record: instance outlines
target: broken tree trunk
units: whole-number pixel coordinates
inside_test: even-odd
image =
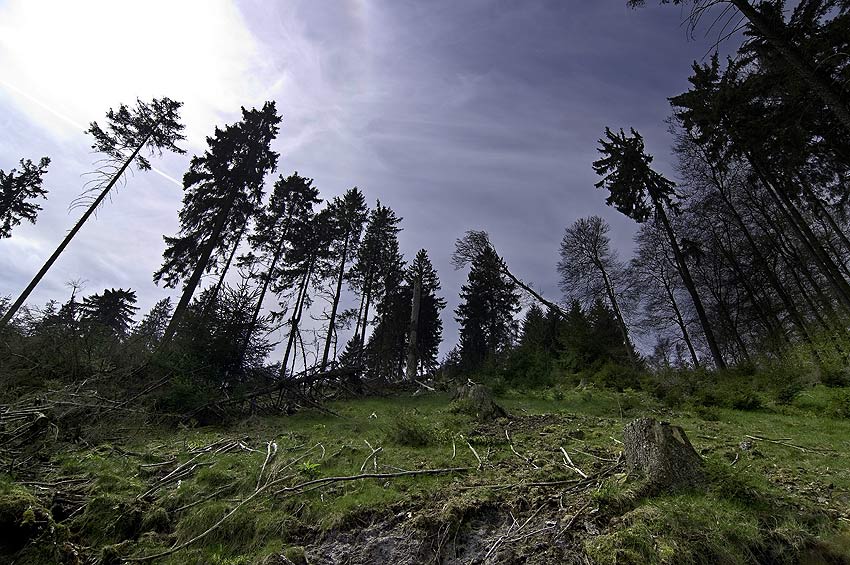
[[[479,420],[484,421],[502,417],[508,417],[507,413],[502,407],[495,403],[492,391],[486,386],[467,381],[467,383],[458,388],[453,398],[454,404],[456,411],[468,414]]]
[[[658,422],[652,418],[640,418],[626,425],[624,431],[624,457],[629,468],[644,476],[652,488],[662,490],[673,490],[678,488],[695,486],[703,482],[705,478],[703,460],[693,447],[681,427],[671,425],[667,422]]]

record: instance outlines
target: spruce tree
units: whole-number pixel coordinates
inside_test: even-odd
[[[349,269],[349,264],[356,255],[360,241],[364,223],[367,216],[367,208],[363,194],[356,186],[340,197],[335,197],[328,206],[327,211],[330,244],[327,255],[319,266],[319,272],[329,281],[331,310],[328,316],[328,324],[320,367],[323,371],[328,365],[331,346],[336,335],[338,309],[342,294],[342,286]]]
[[[133,323],[133,316],[138,309],[135,305],[137,300],[135,291],[120,289],[106,289],[100,294],[95,294],[84,298],[81,307],[81,321],[108,330],[114,335],[120,338],[127,336]]]
[[[213,267],[215,258],[220,258],[232,248],[245,225],[256,211],[262,199],[265,176],[276,169],[278,154],[270,149],[271,142],[277,135],[281,118],[277,113],[274,102],[266,102],[260,110],[242,108],[242,120],[221,129],[216,127],[213,136],[207,138],[208,148],[203,155],[193,157],[189,170],[183,177],[184,191],[183,206],[179,214],[180,230],[176,237],[164,237],[167,245],[162,266],[154,275],[154,282],[163,281],[166,287],[175,287],[179,282],[184,282],[184,289],[163,339],[166,344],[174,334],[180,319],[188,307],[204,272]]]
[[[270,285],[274,282],[280,281],[284,275],[286,266],[282,264],[288,243],[303,224],[310,221],[314,215],[313,207],[322,201],[318,197],[318,189],[312,185],[313,180],[301,176],[296,172],[287,178],[279,177],[274,186],[268,205],[261,210],[257,217],[254,232],[249,238],[252,249],[252,260],[263,264],[263,271],[260,277],[260,292],[252,311],[251,321],[243,345],[246,346],[256,324]]]
[[[519,296],[515,284],[502,273],[502,262],[491,246],[485,246],[479,255],[472,260],[467,283],[463,285],[460,293],[461,303],[456,310],[456,320],[460,326],[460,338],[459,342],[461,362],[464,369],[471,371],[480,368],[484,363],[511,346],[517,329],[517,324],[514,318],[519,309]]]
[[[397,233],[402,230],[398,225],[401,220],[390,207],[383,206],[379,200],[370,212],[361,244],[358,249],[357,258],[348,277],[350,286],[360,294],[360,301],[355,324],[355,335],[360,335],[360,341],[364,342],[367,327],[370,320],[370,310],[373,305],[381,300],[385,291],[383,287],[385,269],[395,259],[394,254],[398,253]]]
[[[652,156],[645,153],[643,137],[632,128],[630,137],[622,131],[615,133],[606,127],[605,134],[606,138],[599,141],[601,147],[597,150],[604,156],[593,164],[594,169],[603,179],[596,184],[596,188],[606,188],[609,192],[606,203],[641,224],[652,217],[660,223],[666,234],[684,283],[691,297],[716,366],[722,370],[726,365],[701,299],[698,293],[680,245],[669,221],[666,208],[674,206],[675,184],[651,168]]]
[[[406,283],[409,288],[413,289],[415,281],[419,280],[420,288],[419,309],[417,320],[415,347],[413,349],[415,364],[414,369],[416,373],[425,374],[432,372],[437,366],[437,358],[442,340],[442,323],[440,315],[442,310],[446,307],[446,300],[437,295],[441,288],[439,278],[431,262],[425,249],[420,249],[408,269],[406,275]]]
[[[172,314],[173,307],[170,296],[158,301],[142,319],[133,331],[133,338],[141,341],[147,349],[154,349],[162,339]]]
[[[43,177],[50,162],[49,157],[42,157],[37,165],[30,160],[20,159],[20,170],[13,168],[7,173],[0,169],[0,239],[11,237],[12,229],[23,221],[35,224],[41,206],[31,201],[40,197],[46,198],[47,190],[42,188]]]

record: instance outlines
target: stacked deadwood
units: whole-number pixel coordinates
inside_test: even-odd
[[[362,367],[342,367],[325,371],[319,372],[312,368],[297,375],[243,394],[209,403],[184,416],[190,418],[200,421],[221,421],[249,415],[270,415],[292,413],[306,407],[332,413],[323,406],[326,402],[345,396],[358,396],[363,394],[361,377]]]

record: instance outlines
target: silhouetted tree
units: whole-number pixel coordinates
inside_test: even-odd
[[[42,157],[37,165],[30,160],[20,159],[20,170],[13,168],[7,174],[0,168],[0,239],[11,237],[12,228],[20,224],[24,220],[34,224],[41,206],[32,201],[39,197],[46,198],[47,190],[42,188],[43,177],[50,162],[49,157]]]
[[[363,227],[367,214],[367,209],[363,193],[355,186],[340,197],[336,197],[328,204],[327,213],[330,245],[329,254],[319,267],[322,275],[330,280],[330,296],[331,308],[320,367],[322,371],[327,367],[331,346],[335,337],[338,308],[342,293],[342,285],[348,271],[349,264],[357,252]]]
[[[601,147],[597,150],[604,156],[593,164],[595,172],[604,178],[595,185],[610,192],[605,202],[641,224],[654,216],[661,224],[666,233],[684,283],[690,294],[716,366],[725,369],[726,364],[718,345],[713,331],[678,241],[668,219],[666,207],[673,205],[674,183],[651,168],[652,157],[645,153],[643,137],[632,128],[630,137],[621,130],[616,134],[606,127],[605,134],[606,138],[599,141]]]
[[[632,364],[636,364],[636,359],[626,323],[620,306],[618,282],[623,278],[622,274],[624,269],[616,254],[610,247],[609,226],[603,219],[597,216],[577,219],[566,231],[561,243],[560,252],[561,259],[558,265],[558,271],[561,277],[560,285],[567,298],[571,300],[578,300],[589,306],[604,295],[613,311],[620,329],[622,339]]]
[[[253,251],[251,260],[260,262],[265,267],[260,277],[260,292],[252,313],[250,326],[246,334],[245,346],[256,324],[268,290],[273,281],[279,281],[284,275],[285,266],[281,264],[288,246],[293,236],[304,223],[311,221],[314,215],[313,207],[322,201],[318,197],[318,189],[312,185],[312,180],[299,176],[297,172],[284,179],[281,175],[275,184],[268,205],[257,214],[255,231],[249,238]]]
[[[660,0],[660,4],[692,4],[690,23],[691,29],[695,27],[712,6],[727,5],[719,17],[734,18],[734,12],[729,14],[728,6],[732,6],[743,15],[749,23],[751,34],[756,35],[774,50],[785,63],[788,74],[794,75],[804,82],[814,95],[835,115],[846,131],[850,133],[850,105],[848,105],[848,94],[840,81],[825,73],[821,61],[809,59],[799,45],[789,39],[792,35],[782,18],[781,9],[784,3],[762,1],[755,5],[748,0]],[[816,0],[800,2],[803,8],[813,8],[820,13],[827,14],[833,9],[840,14],[848,9],[844,0]],[[628,0],[628,5],[634,7],[644,6],[646,0]],[[738,30],[738,24],[734,24],[733,31]]]
[[[270,143],[277,135],[281,118],[277,113],[274,102],[266,102],[262,109],[242,110],[242,120],[221,129],[216,127],[213,136],[207,138],[208,148],[203,155],[193,157],[189,170],[183,177],[184,190],[183,207],[180,212],[180,230],[177,237],[165,237],[167,247],[164,253],[164,264],[154,275],[155,282],[164,281],[166,287],[173,287],[184,280],[184,289],[163,339],[166,344],[175,333],[179,319],[187,309],[204,272],[213,266],[212,258],[227,253],[262,200],[264,177],[276,168],[278,154],[270,149]],[[216,296],[207,296],[213,302]]]
[[[147,102],[137,101],[134,109],[122,104],[117,111],[110,109],[106,115],[106,129],[102,128],[97,122],[92,122],[87,132],[93,136],[95,141],[92,148],[106,156],[91,187],[78,200],[77,205],[89,205],[85,212],[21,294],[6,312],[0,322],[0,326],[5,325],[16,313],[77,233],[100,205],[134,161],[139,170],[150,170],[151,164],[141,152],[147,148],[151,154],[161,154],[164,150],[181,154],[185,152],[175,144],[185,138],[182,134],[184,127],[180,122],[178,111],[182,104],[164,97]]]
[[[117,289],[105,289],[102,294],[95,294],[84,298],[81,308],[81,319],[84,323],[93,324],[99,327],[107,329],[120,339],[127,336],[133,323],[133,316],[138,309],[135,305],[137,300],[135,292],[131,290]]]
[[[502,261],[491,246],[484,246],[479,255],[472,259],[467,283],[461,287],[461,303],[455,311],[456,319],[460,326],[459,349],[463,367],[467,370],[477,370],[485,362],[511,346],[517,329],[517,324],[514,318],[519,309],[519,295],[516,290],[516,285],[503,274]]]

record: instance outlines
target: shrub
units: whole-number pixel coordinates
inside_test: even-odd
[[[413,413],[407,412],[403,412],[394,416],[391,427],[387,432],[388,439],[393,442],[400,445],[410,447],[424,447],[430,445],[434,439],[434,432],[433,428],[422,421],[422,419]]]
[[[731,403],[731,407],[737,410],[747,411],[756,410],[762,407],[762,401],[757,395],[751,392],[744,392],[732,398]]]
[[[838,418],[850,418],[850,390],[844,389],[835,392],[830,399],[827,406],[827,413],[831,416]]]

